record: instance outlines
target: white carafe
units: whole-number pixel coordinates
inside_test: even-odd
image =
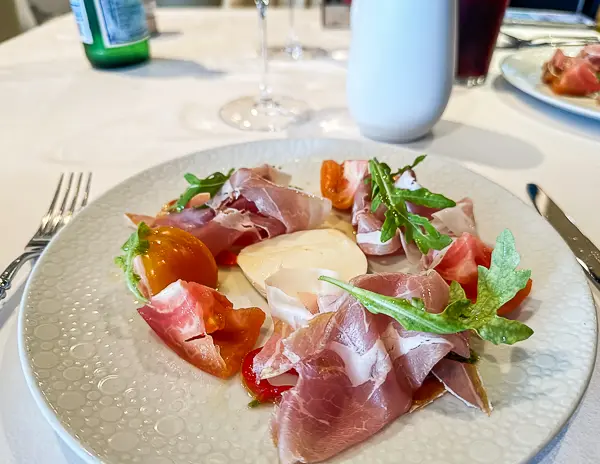
[[[351,14],[351,43],[349,55],[347,85],[347,99],[350,112],[364,136],[380,141],[394,143],[407,142],[425,136],[440,118],[448,102],[454,79],[457,36],[457,0],[353,0]]]

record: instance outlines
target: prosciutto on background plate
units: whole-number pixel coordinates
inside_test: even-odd
[[[600,44],[585,45],[576,57],[566,56],[562,50],[558,49],[550,60],[544,64],[543,69],[542,81],[550,86],[553,91],[558,94],[577,96],[583,96],[592,95],[600,91]]]

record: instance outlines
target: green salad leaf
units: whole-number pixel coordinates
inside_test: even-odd
[[[376,159],[371,159],[368,163],[372,181],[372,211],[374,211],[383,203],[387,208],[380,238],[381,242],[385,242],[393,238],[399,228],[404,227],[404,231],[407,242],[415,242],[422,254],[427,254],[430,249],[440,250],[451,244],[451,238],[438,232],[427,218],[411,213],[407,209],[407,202],[427,207],[441,209],[456,206],[455,202],[440,194],[434,193],[425,188],[415,190],[401,189],[394,186],[394,177],[388,165],[380,162]],[[421,155],[411,166],[415,166],[425,158]]]
[[[180,196],[176,203],[171,206],[169,210],[171,212],[178,212],[182,211],[193,197],[201,193],[209,193],[212,198],[218,192],[234,171],[234,169],[231,169],[225,174],[218,172],[212,174],[205,178],[201,179],[191,173],[187,173],[183,176],[189,185],[185,192]]]
[[[130,290],[135,296],[139,300],[144,302],[148,301],[140,291],[138,285],[141,277],[134,272],[133,262],[135,257],[145,254],[148,250],[150,242],[146,239],[151,232],[151,228],[142,221],[138,226],[137,230],[133,232],[129,238],[121,248],[124,254],[116,257],[115,262],[124,272],[127,285]]]
[[[512,344],[527,339],[533,334],[533,330],[525,324],[498,316],[497,311],[501,306],[512,299],[518,291],[524,288],[531,274],[530,270],[515,270],[520,260],[512,233],[507,228],[498,236],[489,269],[479,265],[479,272],[476,304],[467,299],[463,290],[457,282],[452,282],[450,289],[450,298],[448,306],[439,314],[428,313],[421,298],[409,300],[389,297],[365,290],[326,276],[321,276],[320,280],[326,281],[345,290],[374,314],[385,314],[397,320],[405,329],[440,334],[450,334],[472,329],[483,339],[496,344]]]

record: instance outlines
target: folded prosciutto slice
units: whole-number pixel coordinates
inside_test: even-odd
[[[143,221],[150,227],[169,226],[186,230],[204,242],[214,256],[226,250],[236,251],[245,246],[269,238],[296,231],[315,228],[323,222],[331,211],[331,201],[288,187],[290,176],[266,164],[252,169],[242,168],[235,172],[225,183],[215,197],[207,201],[207,193],[197,194],[181,212],[169,212],[165,209],[155,217],[133,214],[125,214],[130,222],[136,225]]]
[[[258,308],[249,308],[234,310],[230,300],[215,290],[196,283],[188,283],[180,280],[170,285],[151,299],[150,303],[138,309],[139,313],[159,337],[166,344],[182,358],[204,371],[221,378],[228,378],[239,370],[243,358],[255,345],[265,318],[264,312]]]
[[[555,93],[576,96],[585,96],[600,92],[600,80],[599,76],[600,68],[600,47],[597,45],[588,45],[582,49],[578,55],[574,57],[566,56],[561,50],[557,50],[551,60],[544,64],[542,78],[543,82],[549,85]]]
[[[456,206],[447,208],[437,211],[432,214],[432,219],[431,223],[440,233],[454,237],[459,237],[464,233],[468,233],[474,236],[478,236],[473,208],[473,201],[469,198],[464,198],[457,202]]]
[[[269,277],[265,282],[267,298],[274,323],[274,329],[272,334],[258,354],[254,357],[253,369],[258,379],[262,380],[272,378],[282,374],[291,369],[293,362],[283,354],[283,340],[298,328],[306,326],[313,317],[320,312],[320,307],[327,305],[326,311],[334,305],[330,304],[343,293],[339,288],[318,280],[318,276],[325,275],[335,278],[339,277],[335,272],[324,269],[289,269],[283,268]]]
[[[436,367],[451,351],[463,357],[469,357],[468,338],[462,334],[441,335],[408,331],[388,316],[372,314],[346,293],[332,303],[336,311],[317,314],[305,326],[294,331],[281,341],[284,353],[300,376],[296,387],[284,393],[272,419],[272,432],[282,463],[306,463],[322,461],[366,439],[412,408],[414,397],[418,407],[429,402],[418,393],[425,380],[435,373]],[[352,279],[352,284],[385,295],[406,298],[421,297],[429,311],[440,312],[448,301],[448,286],[435,271],[422,275],[411,275],[396,273],[365,275]],[[473,385],[472,377],[461,374],[462,366],[444,365],[438,377],[447,390],[474,406],[487,405],[483,389]],[[439,384],[434,381],[430,394],[432,399],[441,395]]]
[[[375,213],[371,212],[371,199],[370,184],[363,181],[368,177],[366,177],[359,184],[354,198],[354,202],[352,210],[352,224],[356,227],[357,231],[356,238],[357,244],[366,255],[375,256],[385,256],[396,252],[402,249],[400,238],[396,236],[386,242],[381,242],[380,237],[384,218],[385,206],[381,205]]]
[[[259,214],[279,220],[285,227],[285,232],[290,233],[296,231],[315,228],[322,223],[331,212],[331,202],[326,199],[291,188],[278,185],[261,175],[257,170],[243,168],[236,171],[225,184],[219,194],[210,202],[210,206],[217,210],[230,205],[241,198],[253,205]]]

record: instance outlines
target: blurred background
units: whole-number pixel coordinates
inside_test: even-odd
[[[56,16],[68,13],[70,9],[68,0],[0,0],[0,42],[15,36]],[[511,0],[510,7],[546,9],[579,12],[595,19],[600,6],[600,0]],[[253,6],[255,0],[157,0],[156,5],[166,7],[195,6],[199,7],[212,6],[234,7]],[[295,0],[297,5],[303,4],[307,7],[313,6],[320,3],[320,0]],[[289,0],[271,0],[272,6],[285,6],[289,4]]]

